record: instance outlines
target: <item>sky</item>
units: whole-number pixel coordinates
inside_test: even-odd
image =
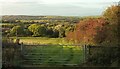
[[[92,16],[101,15],[106,8],[114,4],[116,4],[120,1],[118,0],[0,0],[0,15],[51,15],[66,16]]]

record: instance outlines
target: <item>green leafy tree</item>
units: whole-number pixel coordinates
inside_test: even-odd
[[[28,29],[24,29],[25,33],[25,36],[31,36],[32,35],[32,31],[31,33]]]
[[[54,31],[53,36],[54,38],[58,38],[59,36],[59,31],[57,30],[52,30]]]
[[[51,37],[55,37],[53,36],[54,32],[52,28],[48,28],[50,29],[47,29],[46,36]]]
[[[47,28],[44,26],[39,26],[38,29],[40,35],[42,36],[46,36],[46,34]]]
[[[65,37],[65,30],[62,28],[60,28],[59,31],[59,36],[60,38]]]
[[[30,31],[34,34],[31,36],[45,36],[46,34],[46,27],[35,24],[33,24],[28,27],[29,31]]]
[[[14,26],[10,31],[10,35],[16,36],[15,35],[19,36],[23,36],[25,34],[24,29],[22,26]]]
[[[33,34],[35,29],[38,25],[36,24],[32,24],[28,27],[29,31],[31,31]]]

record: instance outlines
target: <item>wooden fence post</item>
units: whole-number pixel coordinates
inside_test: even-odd
[[[21,44],[21,52],[23,48],[23,41]]]
[[[21,49],[20,47],[21,53],[22,56],[23,52],[23,41],[21,44]]]
[[[88,45],[89,46],[85,45],[84,44],[83,51],[84,49],[83,55],[84,53],[84,62],[88,61],[86,60],[89,59],[90,53],[90,46]]]
[[[84,64],[86,61],[86,46],[85,44],[83,48],[84,52],[83,51],[84,54]]]
[[[90,45],[86,46],[87,50],[86,51],[86,60],[88,60],[90,56]]]

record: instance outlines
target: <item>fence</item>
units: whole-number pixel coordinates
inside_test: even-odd
[[[82,66],[84,64],[88,66],[119,66],[120,64],[120,55],[119,57],[120,51],[120,47],[118,46],[97,46],[81,45],[26,45],[22,44],[20,45],[8,46],[3,48],[3,64],[7,64],[5,63],[11,64],[17,66]]]
[[[22,45],[13,44],[9,45],[11,44],[6,44],[8,45],[4,46],[2,52],[3,50],[2,54],[3,52],[3,66],[17,66],[21,67],[30,66],[77,66],[83,63],[84,61],[83,62],[84,58],[84,57],[83,53],[84,55],[83,48],[81,46],[77,45],[26,45],[20,44]]]

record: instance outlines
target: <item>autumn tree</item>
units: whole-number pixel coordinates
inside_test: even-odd
[[[74,31],[67,34],[67,39],[72,40],[74,40],[74,42],[79,43],[84,43],[88,44],[86,43],[91,44],[91,43],[94,44],[107,44],[111,45],[119,43],[118,40],[119,42],[118,38],[119,36],[118,34],[120,25],[117,23],[119,23],[118,20],[120,16],[120,11],[118,10],[120,7],[115,5],[110,7],[109,7],[103,12],[103,16],[98,18],[87,18],[82,20],[77,24],[75,29]]]
[[[116,5],[113,5],[109,7],[103,12],[103,16],[107,19],[109,20],[110,24],[118,24],[118,20],[120,16],[120,6]]]
[[[106,31],[108,31],[108,36],[106,41],[109,41],[110,45],[112,43],[113,44],[115,44],[113,45],[120,43],[118,42],[120,38],[119,37],[120,23],[119,21],[120,17],[120,6],[118,5],[112,5],[112,6],[107,8],[103,13],[103,15],[109,22],[109,23],[106,27],[110,29]]]
[[[103,36],[101,41],[100,39],[94,40],[97,38],[95,37],[98,33],[97,32],[101,30],[107,23],[105,19],[103,18],[89,18],[87,19],[86,19],[82,21],[79,22],[76,26],[75,30],[72,32],[68,33],[67,38],[71,40],[74,40],[75,43],[80,43],[91,44],[95,44],[100,42],[98,41],[103,42],[105,40],[105,36],[107,35],[103,35],[104,37]],[[100,33],[101,35],[103,34],[101,33]]]

